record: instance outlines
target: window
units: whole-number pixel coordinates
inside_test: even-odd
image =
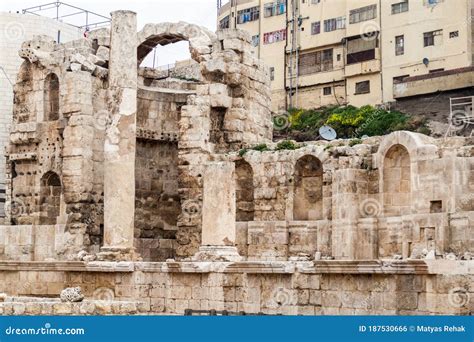
[[[459,37],[459,31],[452,31],[454,32],[450,32],[449,37],[451,38],[455,38]]]
[[[408,0],[398,3],[392,4],[392,14],[397,14],[401,13],[406,12],[409,10],[409,5]]]
[[[337,54],[337,61],[341,61],[341,54]]]
[[[353,64],[375,59],[375,50],[378,45],[378,38],[372,39],[367,40],[362,37],[358,37],[356,38],[352,38],[348,39],[347,44],[347,64]]]
[[[408,75],[403,75],[395,77],[393,77],[393,84],[397,84],[402,83],[404,82],[405,78],[409,77],[410,75],[406,74]]]
[[[260,12],[259,7],[254,7],[250,8],[238,11],[237,22],[239,24],[245,24],[243,23],[254,21],[259,19],[259,16]]]
[[[324,31],[326,32],[330,32],[339,29],[344,29],[346,25],[345,24],[346,18],[344,17],[337,17],[339,18],[327,19],[329,20],[324,20]]]
[[[323,90],[323,95],[328,96],[326,95],[331,95],[332,93],[332,88],[330,87],[324,87]]]
[[[424,47],[430,46],[439,45],[439,40],[438,40],[434,37],[441,37],[442,39],[442,30],[435,30],[437,31],[433,31],[424,33]],[[438,42],[438,44],[435,43]]]
[[[356,23],[373,19],[377,17],[377,5],[369,5],[371,6],[366,6],[361,8],[355,9],[350,11],[350,24],[352,24]]]
[[[260,41],[260,35],[255,35],[253,36],[252,37],[252,45],[255,47],[259,45]]]
[[[320,21],[316,21],[318,22],[313,22],[311,25],[311,34],[313,35],[320,34],[321,29],[321,25]]]
[[[321,0],[311,0],[311,3],[314,4],[319,4]]]
[[[286,29],[282,29],[282,30],[266,33],[264,35],[264,44],[270,44],[286,40]]]
[[[278,1],[271,3],[269,3],[265,4],[264,9],[264,17],[269,17],[286,13],[286,4],[285,0],[278,0]]]
[[[404,55],[404,36],[402,35],[395,37],[395,55],[399,56],[400,55]]]
[[[274,81],[275,77],[275,69],[274,67],[270,67],[270,80],[273,81]]]
[[[298,61],[299,67],[299,75],[304,75],[316,73],[324,71],[329,71],[333,69],[333,49],[327,49],[319,51],[301,54]]]
[[[227,16],[225,17],[220,21],[219,26],[220,29],[228,29],[230,25],[230,18],[231,17]]]
[[[370,81],[362,81],[364,82],[359,82],[355,84],[355,94],[363,94],[370,93]]]
[[[59,99],[60,95],[59,82],[58,76],[53,73],[49,73],[45,80],[43,97],[44,105],[44,121],[54,121],[59,119]]]

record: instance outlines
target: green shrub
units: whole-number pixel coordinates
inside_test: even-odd
[[[426,121],[417,117],[412,117],[398,111],[388,111],[370,106],[364,106],[359,108],[352,106],[334,106],[313,110],[293,109],[288,112],[290,113],[289,120],[290,124],[289,131],[289,136],[297,140],[313,139],[319,136],[318,131],[321,126],[325,125],[329,125],[335,129],[339,138],[351,138],[360,137],[365,135],[369,136],[382,135],[388,134],[394,131],[403,130],[422,132],[425,134],[430,131],[426,126]]]
[[[242,157],[248,152],[248,149],[246,148],[244,148],[240,150],[238,154],[241,158]]]
[[[355,139],[351,139],[349,143],[350,148],[351,147],[362,143],[362,140],[357,138]]]
[[[278,143],[275,149],[275,150],[279,151],[280,150],[295,150],[299,148],[300,146],[292,141],[290,140],[283,140]]]
[[[261,144],[257,145],[251,148],[253,150],[262,152],[264,151],[268,151],[269,149],[267,145],[265,144]]]

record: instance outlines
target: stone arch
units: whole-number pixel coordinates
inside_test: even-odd
[[[49,73],[45,80],[43,93],[44,113],[44,121],[54,121],[59,119],[59,80],[58,76],[54,73]]]
[[[297,160],[295,167],[293,207],[293,220],[321,220],[323,217],[323,169],[321,161],[317,158],[311,155],[306,155]]]
[[[412,188],[411,183],[411,159],[407,148],[400,144],[395,144],[387,152],[384,158],[383,169],[383,200],[385,216],[398,216],[411,213],[411,192]]]
[[[254,196],[253,170],[250,164],[243,159],[236,161],[235,165],[236,185],[236,221],[241,222],[254,221],[254,209],[255,211]]]
[[[49,171],[42,176],[40,183],[40,224],[47,225],[52,225],[57,223],[57,219],[60,214],[60,208],[62,189],[61,181],[59,176],[56,172]]]
[[[396,131],[384,137],[379,146],[376,156],[375,164],[381,169],[383,168],[383,162],[387,153],[392,146],[398,144],[405,147],[410,155],[412,162],[419,160],[437,158],[438,149],[434,144],[434,139],[428,136],[418,133],[403,131]]]
[[[163,46],[181,41],[189,41],[191,55],[194,60],[200,62],[199,56],[211,53],[212,47],[217,41],[217,37],[214,33],[203,27],[196,25],[183,22],[179,22],[177,23],[168,23],[148,24],[138,33],[137,40],[137,49],[138,65],[140,65],[147,55],[158,45],[162,45]]]

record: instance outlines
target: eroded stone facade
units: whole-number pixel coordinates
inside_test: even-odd
[[[112,13],[112,29],[93,30],[87,38],[65,44],[57,44],[49,37],[39,37],[24,43],[20,53],[24,60],[15,88],[15,112],[7,158],[7,205],[10,225],[0,226],[0,290],[14,297],[0,305],[4,314],[119,313],[182,314],[187,309],[299,314],[467,314],[473,311],[473,194],[474,143],[465,137],[438,140],[416,133],[398,132],[382,137],[367,138],[356,145],[344,140],[308,142],[293,149],[280,149],[272,140],[272,121],[270,109],[269,71],[251,55],[251,38],[240,30],[225,30],[215,33],[188,23],[148,24],[137,34],[135,13],[126,11]],[[163,79],[159,72],[138,66],[155,45],[171,43],[187,39],[195,65],[191,79]],[[80,286],[87,299],[83,304],[48,301],[40,308],[22,296],[57,297],[63,288]],[[267,144],[267,151],[251,150],[258,144]],[[97,302],[105,292],[110,303]],[[17,282],[28,284],[18,289]]]

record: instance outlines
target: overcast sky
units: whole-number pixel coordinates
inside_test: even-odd
[[[134,10],[137,14],[139,31],[146,23],[171,22],[184,21],[204,26],[214,31],[216,30],[216,14],[217,0],[211,0],[127,0],[64,0],[65,3],[103,15],[110,16],[110,12],[116,10],[121,9]],[[186,41],[164,47],[157,48],[156,65],[162,65],[174,63],[177,60],[183,60],[189,58],[189,52]],[[13,12],[20,11],[23,9],[55,2],[51,0],[22,0],[8,1],[0,0],[0,11]],[[80,26],[85,24],[85,15],[69,17],[62,20]],[[60,14],[70,14],[78,11],[61,6],[60,9]],[[53,9],[40,13],[45,16],[55,16],[56,11]],[[150,56],[147,64],[151,64]]]

